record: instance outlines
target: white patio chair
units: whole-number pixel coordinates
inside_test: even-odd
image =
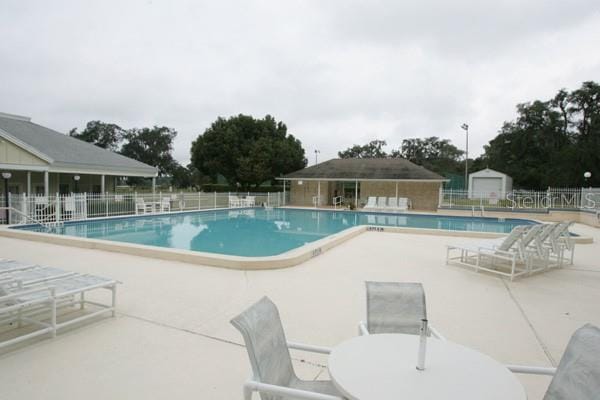
[[[229,208],[235,208],[240,207],[242,206],[242,202],[240,198],[239,197],[234,195],[230,195],[229,198]]]
[[[403,211],[405,211],[409,209],[410,203],[409,199],[401,197],[402,198],[398,198],[398,210]]]
[[[114,317],[116,308],[116,286],[118,282],[114,280],[91,275],[84,275],[73,273],[67,276],[42,280],[25,282],[18,280],[0,281],[0,325],[17,322],[20,327],[23,323],[41,326],[39,330],[21,335],[11,339],[0,342],[0,348],[8,346],[50,332],[54,337],[59,329],[90,319],[102,314],[109,313]],[[94,306],[96,310],[82,315],[77,314],[60,322],[56,320],[58,307],[78,305],[82,311],[87,303]],[[89,301],[85,299],[85,293],[98,289],[109,289],[112,293],[110,304],[103,304],[96,301]],[[47,313],[50,313],[50,323],[45,321]]]
[[[376,208],[381,209],[385,209],[387,206],[387,198],[385,197],[378,197],[377,200],[377,204]]]
[[[548,400],[598,400],[600,395],[600,328],[587,323],[573,334],[566,348],[557,368],[514,365],[506,365],[509,370],[516,373],[543,375],[549,375],[553,377],[543,399]]]
[[[135,201],[135,211],[136,215],[141,213],[144,214],[146,213],[148,209],[148,205],[145,202],[143,198],[136,198]]]
[[[394,197],[390,197],[389,199],[388,197],[388,203],[386,208],[389,210],[396,211],[398,208],[398,198]]]
[[[364,335],[385,333],[420,334],[422,320],[427,318],[425,291],[421,283],[393,282],[372,282],[366,281],[367,312],[367,322],[359,322],[359,334]],[[446,339],[429,323],[429,334],[438,339]]]
[[[557,224],[556,228],[551,233],[548,239],[549,245],[557,256],[559,266],[563,265],[565,257],[565,252],[569,252],[569,265],[573,265],[574,260],[575,242],[571,236],[569,229],[573,222],[562,222]]]
[[[447,245],[446,264],[454,263],[473,268],[477,271],[482,270],[506,276],[512,280],[516,277],[529,272],[527,266],[520,268],[518,266],[518,261],[525,261],[522,242],[519,241],[531,226],[522,225],[516,227],[505,237],[498,240],[492,240],[482,241],[476,245]],[[502,266],[495,263],[495,261],[503,262],[508,262],[509,272],[504,272],[497,269]],[[459,256],[451,257],[451,252],[456,250],[460,252]],[[489,266],[481,263],[485,259],[489,259]]]
[[[368,197],[367,203],[364,207],[364,209],[372,209],[377,207],[377,201],[376,197]]]
[[[268,297],[264,297],[241,314],[231,320],[232,325],[238,329],[243,336],[250,361],[253,375],[243,386],[243,392],[244,400],[251,400],[253,392],[259,392],[261,400],[286,400],[291,399],[326,400],[344,400],[330,381],[307,381],[299,379],[295,374],[292,364],[289,349],[295,349],[325,354],[329,354],[330,350],[326,348],[289,342],[286,339],[277,308]]]
[[[247,207],[255,207],[256,203],[255,196],[246,196],[244,200],[244,206]]]
[[[160,211],[163,212],[170,212],[171,210],[171,199],[168,197],[164,197],[166,198],[162,198],[160,204]]]

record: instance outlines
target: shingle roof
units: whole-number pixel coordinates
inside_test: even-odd
[[[374,158],[370,159],[364,158],[355,158],[353,159],[332,159],[304,169],[285,175],[284,178],[289,179],[327,179],[332,180],[336,179],[345,180],[361,179],[398,180],[445,180],[445,178],[405,159],[399,158]]]
[[[0,134],[8,140],[24,145],[27,150],[33,151],[49,162],[51,168],[68,168],[79,169],[82,173],[86,170],[101,171],[108,173],[128,173],[136,175],[154,176],[157,171],[154,167],[66,135],[31,122],[29,118],[9,115],[0,113]]]

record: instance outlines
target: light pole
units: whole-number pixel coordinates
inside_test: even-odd
[[[467,192],[469,188],[468,173],[468,133],[469,125],[465,123],[464,122],[461,126],[462,129],[465,130],[466,134],[466,138],[465,165],[465,188]]]
[[[321,151],[316,149],[314,150],[315,154],[315,165],[318,164],[318,155],[320,152]]]
[[[79,175],[75,175],[74,177],[73,175],[73,179],[75,184],[75,189],[74,187],[75,193],[79,193],[78,187],[78,183],[80,179],[80,177]]]
[[[585,172],[584,173],[584,179],[587,186],[590,178],[591,178],[592,174],[591,172],[587,171]],[[591,186],[590,187],[591,189]]]
[[[2,173],[2,177],[4,180],[4,188],[5,208],[6,206],[5,213],[6,223],[10,225],[9,215],[10,217],[9,208],[8,210],[9,204],[9,194],[8,181],[11,177],[13,175],[9,172],[4,172]]]

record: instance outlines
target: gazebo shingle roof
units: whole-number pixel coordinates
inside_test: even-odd
[[[304,169],[285,175],[282,179],[290,179],[294,180],[303,179],[346,180],[362,180],[366,179],[375,180],[427,180],[440,181],[445,180],[445,178],[421,166],[415,164],[403,158],[354,158],[352,159],[332,159]]]

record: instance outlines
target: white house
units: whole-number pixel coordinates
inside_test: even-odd
[[[469,198],[493,198],[504,199],[508,193],[512,191],[512,178],[506,174],[487,168],[482,170],[469,174]]]

